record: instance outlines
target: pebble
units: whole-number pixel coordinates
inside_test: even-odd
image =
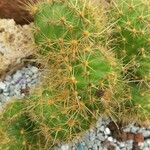
[[[38,72],[38,68],[34,66],[33,67],[32,65],[31,70],[34,74],[37,74]]]
[[[139,127],[132,126],[130,130],[132,133],[136,133],[139,129]]]
[[[19,70],[13,75],[13,79],[16,83],[17,82],[21,79],[22,75],[22,74]]]
[[[105,129],[106,128],[102,125],[99,129],[99,131],[102,131],[102,133]]]
[[[142,133],[145,138],[150,137],[150,130],[144,130]]]
[[[113,138],[112,137],[108,137],[108,141],[113,142]]]
[[[106,135],[110,135],[111,132],[109,128],[106,128],[104,132]]]
[[[6,84],[2,82],[0,82],[0,89],[4,90],[6,88]]]

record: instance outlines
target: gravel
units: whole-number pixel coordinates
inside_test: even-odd
[[[0,106],[2,106],[7,102],[11,99],[9,98],[15,97],[19,99],[23,97],[27,94],[26,92],[32,87],[36,85],[39,81],[39,79],[40,73],[38,68],[34,66],[29,65],[25,67],[24,66],[21,70],[15,71],[17,72],[12,75],[7,75],[4,81],[0,81]]]
[[[147,128],[136,126],[138,125],[130,124],[128,126],[124,127],[122,131],[126,133],[141,134],[141,132],[145,140],[142,142],[135,142],[134,139],[130,140],[130,139],[123,141],[118,140],[113,137],[113,135],[108,127],[108,125],[111,121],[112,120],[108,118],[102,119],[101,117],[97,123],[95,128],[91,129],[85,133],[82,138],[71,143],[63,145],[57,145],[59,146],[55,147],[55,150],[62,150],[64,149],[67,150],[150,150],[150,130],[148,126]],[[62,146],[64,148],[62,149]]]

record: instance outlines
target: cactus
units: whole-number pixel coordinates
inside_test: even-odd
[[[24,111],[25,105],[23,101],[19,102],[20,101],[14,101],[16,102],[9,103],[5,108],[5,109],[1,115],[0,120],[0,135],[1,139],[0,144],[0,149],[10,149],[14,150],[27,149],[39,149],[40,145],[40,141],[38,139],[39,134],[37,131],[38,129],[35,122],[32,121],[28,115],[28,113]],[[36,125],[36,130],[35,128]]]
[[[95,39],[100,36],[96,34],[100,34],[98,31],[102,32],[105,29],[107,17],[106,18],[105,12],[102,6],[98,9],[94,7],[91,6],[89,1],[85,0],[71,0],[67,1],[67,0],[62,1],[60,0],[55,0],[57,1],[53,1],[47,2],[49,1],[40,2],[32,6],[32,8],[30,5],[30,11],[37,10],[35,11],[34,12],[34,16],[35,30],[34,28],[35,36],[35,42],[44,46],[46,50],[51,49],[51,51],[54,50],[60,51],[63,47],[62,45],[64,41],[68,46],[73,46],[75,51],[76,44],[80,44],[77,42],[81,42],[91,43],[91,44],[87,46],[92,46],[93,40],[97,40]],[[75,53],[74,50],[73,53]]]
[[[150,90],[149,90],[145,87],[137,87],[136,85],[132,85],[131,92],[132,90],[132,97],[133,101],[132,99],[134,105],[135,105],[137,111],[137,115],[139,115],[140,120],[139,120],[140,122],[143,121],[147,120],[148,122],[150,119]]]
[[[35,91],[32,96],[28,101],[32,107],[30,110],[30,116],[34,116],[35,121],[39,122],[42,135],[44,135],[46,140],[45,148],[49,147],[49,141],[53,141],[53,144],[63,141],[66,142],[78,137],[81,134],[95,124],[96,119],[100,115],[106,114],[110,116],[113,114],[113,107],[118,106],[119,100],[115,97],[119,97],[120,85],[120,78],[121,66],[114,57],[113,53],[102,46],[103,32],[105,29],[105,16],[103,8],[98,9],[90,5],[89,1],[83,0],[70,0],[64,1],[58,0],[56,1],[49,1],[39,2],[31,7],[31,12],[34,12],[34,25],[35,23],[34,31],[35,41],[40,50],[37,53],[38,57],[42,62],[46,70],[46,78],[43,82],[42,87]],[[32,97],[38,97],[33,100]],[[103,22],[99,21],[103,19]]]
[[[149,17],[150,11],[148,3],[150,3],[146,0],[115,0],[114,2],[113,0],[113,5],[111,13],[113,16],[113,22],[115,21],[116,22],[113,33],[113,38],[112,46],[115,47],[115,51],[117,54],[118,58],[122,58],[124,65],[124,70],[129,78],[133,80],[140,81],[148,82],[150,80],[150,76],[149,71],[150,62],[148,61],[150,56],[150,45],[149,40],[150,42],[149,21]]]

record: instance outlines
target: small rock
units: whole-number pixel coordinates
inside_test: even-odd
[[[150,148],[150,139],[146,139],[148,140],[145,140],[145,142],[148,146],[149,145]]]
[[[3,95],[5,96],[9,96],[9,93],[4,92]]]
[[[145,129],[144,127],[143,127],[139,129],[138,132],[139,133],[143,133]]]
[[[30,70],[29,70],[26,72],[26,76],[27,74],[30,78],[33,74],[34,73]]]
[[[139,127],[134,126],[130,128],[132,129],[130,130],[132,133],[136,133],[139,129]]]
[[[31,70],[34,74],[38,73],[38,68],[33,66],[32,65]]]
[[[145,138],[150,137],[150,130],[145,130],[141,133],[143,133],[143,135]]]
[[[99,128],[99,132],[100,131],[104,132],[105,128],[106,127],[102,126]]]
[[[120,148],[126,147],[124,146],[126,145],[122,142],[119,143]]]
[[[143,142],[139,142],[138,145],[142,150],[144,146],[144,143]]]
[[[27,78],[26,82],[30,83],[31,82],[31,78]]]
[[[111,142],[113,142],[113,138],[112,137],[108,137],[107,140]]]
[[[19,81],[22,76],[22,73],[19,71],[17,71],[13,76],[13,80],[16,82],[18,82],[18,79]]]
[[[105,139],[104,135],[101,133],[100,132],[97,136],[98,139],[100,139],[100,141],[104,141]]]
[[[69,150],[69,146],[70,145],[66,144],[61,146],[61,150]]]
[[[126,132],[130,132],[131,129],[128,127],[126,128],[124,128],[123,131]]]
[[[6,88],[6,84],[2,82],[0,82],[0,89],[4,90]]]
[[[104,132],[106,135],[110,135],[111,132],[109,128],[106,128],[104,131]]]

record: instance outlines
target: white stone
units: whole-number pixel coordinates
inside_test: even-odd
[[[69,150],[69,146],[70,145],[66,144],[61,146],[61,150]]]
[[[105,139],[104,135],[101,133],[100,132],[97,136],[100,141],[104,141]]]
[[[150,137],[150,131],[149,130],[145,130],[142,132],[144,137]]]
[[[36,74],[37,72],[38,74],[38,68],[34,66],[32,66],[31,69],[32,72]]]
[[[0,89],[4,89],[3,90],[6,88],[6,84],[2,82],[0,82]]]
[[[146,139],[144,143],[148,143],[146,144],[149,145],[150,148],[150,139],[147,139],[147,141]]]
[[[132,128],[131,126],[131,131],[132,133],[136,133],[139,129],[139,127],[133,126]]]
[[[144,146],[144,144],[145,143],[142,142],[138,143],[138,145],[142,150]]]
[[[4,92],[3,95],[5,96],[9,96],[9,93]]]
[[[121,148],[125,147],[125,143],[121,142],[119,144],[120,148]]]
[[[123,131],[126,132],[130,132],[131,129],[128,127],[126,128],[124,128]]]
[[[114,143],[118,142],[116,141],[118,140],[114,139]]]
[[[106,127],[103,126],[99,127],[99,131],[104,132],[105,128]]]
[[[113,138],[112,137],[108,137],[108,139],[107,140],[111,142],[113,142]]]
[[[16,82],[18,80],[22,77],[22,73],[19,71],[17,71],[13,76],[13,80]]]
[[[138,132],[139,133],[143,133],[145,129],[144,127],[143,127],[139,129]]]
[[[111,133],[110,129],[109,128],[105,128],[104,132],[106,135],[110,135]]]
[[[31,82],[31,78],[27,78],[26,82],[27,81],[29,84]]]

